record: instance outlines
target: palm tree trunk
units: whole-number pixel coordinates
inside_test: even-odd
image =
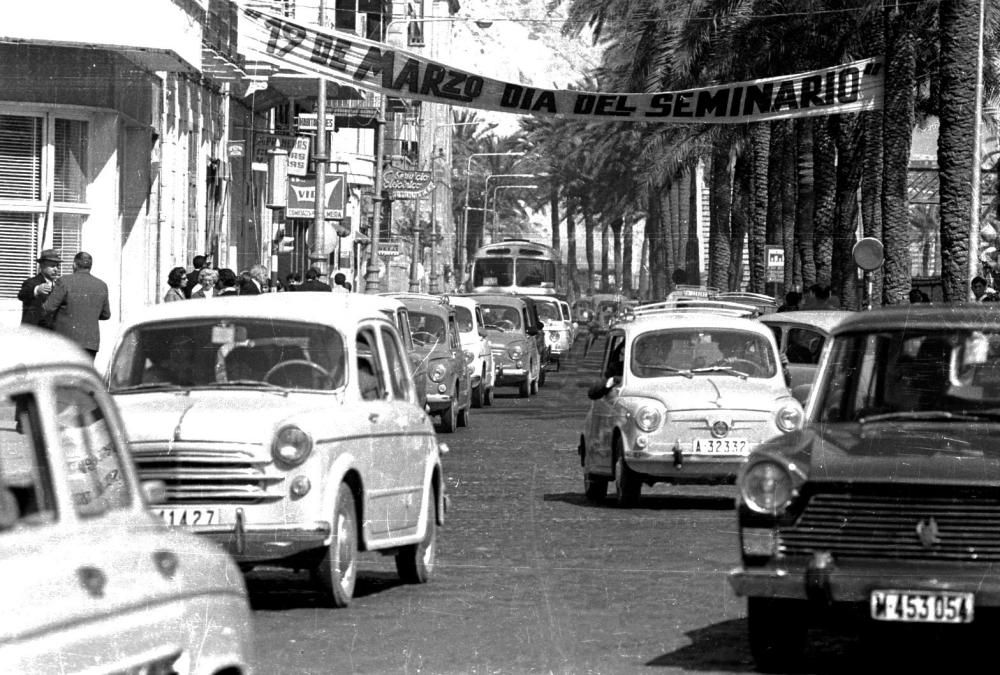
[[[750,261],[750,276],[748,290],[757,293],[764,293],[766,289],[766,280],[767,258],[766,254],[767,220],[769,193],[769,175],[768,170],[771,139],[771,126],[769,122],[752,123],[750,130],[750,137],[752,152],[751,181],[751,197],[748,240]]]
[[[699,167],[703,165],[699,162],[689,166],[686,178],[689,183],[689,207],[687,244],[685,254],[686,263],[685,270],[688,283],[697,285],[701,283],[701,258],[698,240],[700,224],[698,216],[698,204],[700,199],[698,177]]]
[[[728,143],[718,139],[713,145],[711,164],[710,215],[709,246],[709,285],[718,288],[725,288],[728,283],[728,269],[730,262],[730,248],[732,196],[732,180],[729,163],[730,157],[730,149]]]
[[[746,152],[738,154],[734,169],[734,182],[730,245],[730,259],[726,289],[732,291],[740,290],[744,275],[744,242],[748,231],[752,197],[752,164],[751,159]]]
[[[609,292],[610,288],[609,250],[610,246],[610,239],[611,231],[609,222],[604,222],[601,228],[601,258],[600,285],[602,292]]]
[[[813,149],[812,119],[800,118],[795,121],[797,141],[796,153],[797,193],[795,218],[797,239],[796,244],[800,260],[803,287],[807,288],[816,282],[816,273],[814,251],[814,235],[813,226],[814,204]]]
[[[820,117],[813,120],[813,144],[814,206],[813,226],[814,240],[814,260],[816,272],[816,282],[825,286],[831,286],[831,267],[833,256],[833,247],[834,214],[836,207],[837,173],[836,164],[836,145],[829,129],[829,120],[825,117]]]
[[[908,171],[912,131],[915,120],[914,106],[915,90],[916,41],[912,7],[904,4],[888,11],[886,18],[887,72],[893,75],[885,79],[885,99],[883,124],[884,164],[882,205],[883,221],[883,243],[885,252],[883,302],[887,304],[899,304],[907,301],[911,283],[910,276],[908,188]]]
[[[566,214],[567,244],[567,265],[568,287],[572,289],[575,298],[580,298],[580,287],[578,278],[577,263],[576,234],[576,214],[573,200],[567,196],[565,207]]]
[[[635,223],[628,219],[623,226],[623,236],[621,264],[622,284],[624,290],[630,293],[635,290],[633,282],[633,274],[632,270],[633,260],[634,227]]]
[[[830,117],[837,149],[837,189],[833,236],[833,257],[831,267],[831,288],[840,297],[842,307],[854,310],[859,309],[859,299],[857,295],[857,275],[852,253],[856,238],[858,205],[857,194],[861,180],[864,147],[862,141],[863,124],[858,114],[847,114]]]
[[[960,301],[968,298],[969,256],[978,256],[979,251],[970,251],[968,225],[972,209],[973,153],[969,146],[975,132],[975,105],[977,37],[979,30],[979,0],[941,0],[939,7],[940,65],[940,129],[938,143],[942,277],[944,301]]]

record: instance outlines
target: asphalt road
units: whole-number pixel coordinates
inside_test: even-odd
[[[444,458],[451,509],[441,533],[435,578],[425,586],[410,586],[399,583],[391,559],[365,554],[353,605],[343,611],[324,606],[305,573],[256,570],[248,578],[255,613],[260,673],[736,673],[754,670],[747,643],[744,602],[732,593],[725,576],[738,562],[732,486],[645,488],[638,509],[620,509],[610,500],[596,507],[584,501],[576,444],[588,403],[585,387],[596,379],[597,351],[583,359],[580,341],[564,371],[552,373],[537,397],[518,399],[514,388],[499,391],[494,407],[472,411],[471,426],[445,437],[452,451]],[[816,634],[806,666],[808,671],[841,672],[871,665],[852,639],[833,632]]]

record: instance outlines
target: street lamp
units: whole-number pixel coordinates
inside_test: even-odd
[[[498,226],[498,221],[497,194],[500,190],[507,189],[536,189],[540,186],[534,184],[526,185],[499,185],[494,188],[493,199],[494,206],[493,213],[493,242],[497,240],[499,231]]]
[[[471,165],[473,158],[485,156],[524,156],[526,153],[522,151],[516,152],[502,152],[474,153],[469,155],[467,163],[465,198],[463,224],[461,236],[458,238],[459,250],[457,274],[460,287],[465,281],[465,271],[467,248],[467,244],[466,240],[468,233],[469,196],[471,173]]]

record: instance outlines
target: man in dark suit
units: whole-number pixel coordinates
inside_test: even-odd
[[[109,302],[108,287],[104,282],[91,274],[92,256],[85,252],[78,252],[74,258],[74,270],[72,274],[59,278],[52,292],[43,305],[43,310],[51,319],[53,329],[58,333],[74,341],[94,357],[99,349],[100,341],[99,321],[109,319],[111,315]]]
[[[55,281],[59,278],[61,259],[58,252],[54,249],[44,249],[38,259],[39,273],[23,281],[17,298],[22,302],[22,311],[21,324],[45,327],[49,328],[42,306],[53,289]]]
[[[181,289],[187,299],[191,299],[191,294],[194,288],[199,282],[199,277],[201,269],[205,266],[206,260],[206,256],[198,255],[193,258],[192,262],[194,269],[186,275],[187,277],[187,284]]]
[[[331,286],[319,280],[321,273],[316,267],[311,267],[306,273],[306,281],[301,284],[296,290],[297,292],[308,291],[316,291],[331,292]]]

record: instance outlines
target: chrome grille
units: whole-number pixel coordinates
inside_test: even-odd
[[[830,552],[835,558],[900,559],[919,561],[1000,562],[1000,498],[996,495],[923,495],[917,492],[894,495],[861,494],[846,492],[834,494],[813,494],[793,525],[779,528],[779,551],[788,556],[808,555],[818,551]]]
[[[183,447],[175,444],[169,447],[161,444],[142,444],[132,449],[141,480],[162,480],[166,486],[166,499],[169,504],[198,503],[256,504],[280,500],[284,495],[270,488],[283,482],[284,478],[278,475],[268,475],[267,468],[271,459],[263,460],[250,451],[233,449],[213,449]]]

